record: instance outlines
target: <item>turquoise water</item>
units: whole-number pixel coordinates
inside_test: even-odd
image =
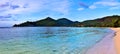
[[[85,27],[81,28],[73,27],[74,28],[68,27],[17,27],[19,28],[15,27],[17,28],[0,28],[0,54],[85,54],[85,53],[89,48],[93,46],[97,43],[103,38],[110,33],[110,30],[106,28],[83,28]]]

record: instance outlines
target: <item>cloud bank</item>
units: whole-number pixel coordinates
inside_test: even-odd
[[[5,19],[7,20],[8,18],[12,18],[12,16],[18,15],[31,14],[37,12],[46,11],[50,11],[60,13],[64,15],[68,14],[69,10],[70,3],[69,5],[70,2],[67,0],[1,0],[0,5],[0,12],[1,12],[0,16],[0,20],[4,18]]]
[[[118,0],[99,0],[97,1],[92,3],[92,5],[87,5],[89,4],[83,3],[81,1],[80,6],[82,6],[82,8],[80,8],[77,10],[82,9],[83,11],[84,8],[93,9],[101,8],[108,7],[110,9],[108,10],[120,9],[120,1]]]
[[[117,0],[102,0],[100,1],[95,2],[88,8],[92,9],[99,8],[101,5],[101,9],[103,7],[109,7],[109,9],[120,9],[120,2]]]

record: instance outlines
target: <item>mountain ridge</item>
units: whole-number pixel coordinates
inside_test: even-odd
[[[120,16],[118,15],[114,15],[112,16],[108,16],[104,17],[91,20],[86,20],[82,22],[76,21],[72,21],[66,18],[61,18],[56,20],[50,17],[48,17],[44,19],[39,20],[32,22],[28,21],[20,24],[16,24],[12,27],[43,27],[41,26],[50,27],[56,27],[54,26],[59,27],[120,27]]]
[[[80,22],[75,22],[70,20],[66,18],[61,18],[56,20],[50,17],[47,17],[47,18],[39,20],[32,22],[28,21],[20,24],[16,24],[12,27],[29,27],[42,26],[50,26],[48,27],[55,26],[61,26],[70,27],[74,25],[72,24],[78,23]]]

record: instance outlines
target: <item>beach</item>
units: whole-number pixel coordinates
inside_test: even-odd
[[[115,54],[120,54],[120,28],[110,28],[116,32],[114,39],[114,42],[116,50],[117,53]]]
[[[120,54],[120,28],[111,28],[109,29],[113,30],[114,34],[113,35],[112,33],[107,36],[101,41],[95,45],[95,46],[88,50],[86,54]],[[114,35],[114,38],[113,36]],[[111,37],[112,37],[112,38],[111,39]]]
[[[88,49],[88,51],[86,52],[86,54],[118,54],[118,52],[120,52],[119,50],[117,53],[116,53],[116,48],[118,48],[119,45],[118,45],[118,42],[117,43],[118,39],[116,40],[116,37],[114,38],[116,29],[115,31],[111,31],[114,30],[114,29],[111,30],[110,28],[111,32],[105,36],[101,41],[94,45],[93,47],[91,47],[90,49]],[[114,39],[115,39],[115,44],[114,44]],[[114,47],[117,46],[117,47]],[[120,33],[119,33],[120,34]],[[115,45],[116,44],[116,45]]]

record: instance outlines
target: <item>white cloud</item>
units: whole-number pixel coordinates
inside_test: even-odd
[[[116,9],[117,7],[117,10],[120,6],[120,2],[117,0],[102,0],[100,1],[95,2],[90,6],[89,7],[90,9],[94,9],[99,7],[100,6],[106,7],[110,7],[110,9]]]
[[[80,11],[84,10],[84,8],[78,8],[79,12]]]
[[[112,10],[120,9],[120,6],[116,6],[118,7],[113,7],[109,9]]]
[[[66,15],[64,14],[68,14],[69,10],[70,2],[67,0],[1,0],[0,3],[0,12],[3,14],[0,14],[1,17],[1,15],[14,14],[12,15],[17,14],[29,14],[37,12],[43,11],[47,10],[45,11],[51,11],[63,14]],[[16,7],[12,7],[15,9],[11,9],[11,6],[18,6]],[[9,5],[6,5],[7,4]]]
[[[63,15],[67,15],[69,11],[70,4],[69,0],[0,0],[0,14],[1,12],[0,17],[0,28],[2,26],[6,26],[4,27],[8,26],[18,23],[22,22],[20,21],[15,21],[20,19],[18,19],[19,18],[23,17],[28,18],[24,16],[27,16],[32,15],[32,14],[40,12],[38,13],[45,13],[42,11],[46,11],[50,12],[48,11],[52,12],[47,15],[49,15],[53,12],[59,13]],[[9,18],[7,18],[9,14],[10,15],[12,16]],[[18,18],[16,17],[18,16]],[[22,17],[19,17],[20,16]]]
[[[99,1],[101,2],[97,2],[93,4],[98,5],[109,6],[115,6],[120,5],[120,3],[118,2],[113,2],[109,1],[111,2],[103,1]]]
[[[67,0],[50,0],[52,1],[45,0],[48,1],[44,3],[46,3],[45,8],[50,11],[54,11],[64,14],[68,14],[69,10],[70,3],[69,5],[70,2]]]
[[[89,6],[90,9],[93,9],[98,8],[94,5]]]

